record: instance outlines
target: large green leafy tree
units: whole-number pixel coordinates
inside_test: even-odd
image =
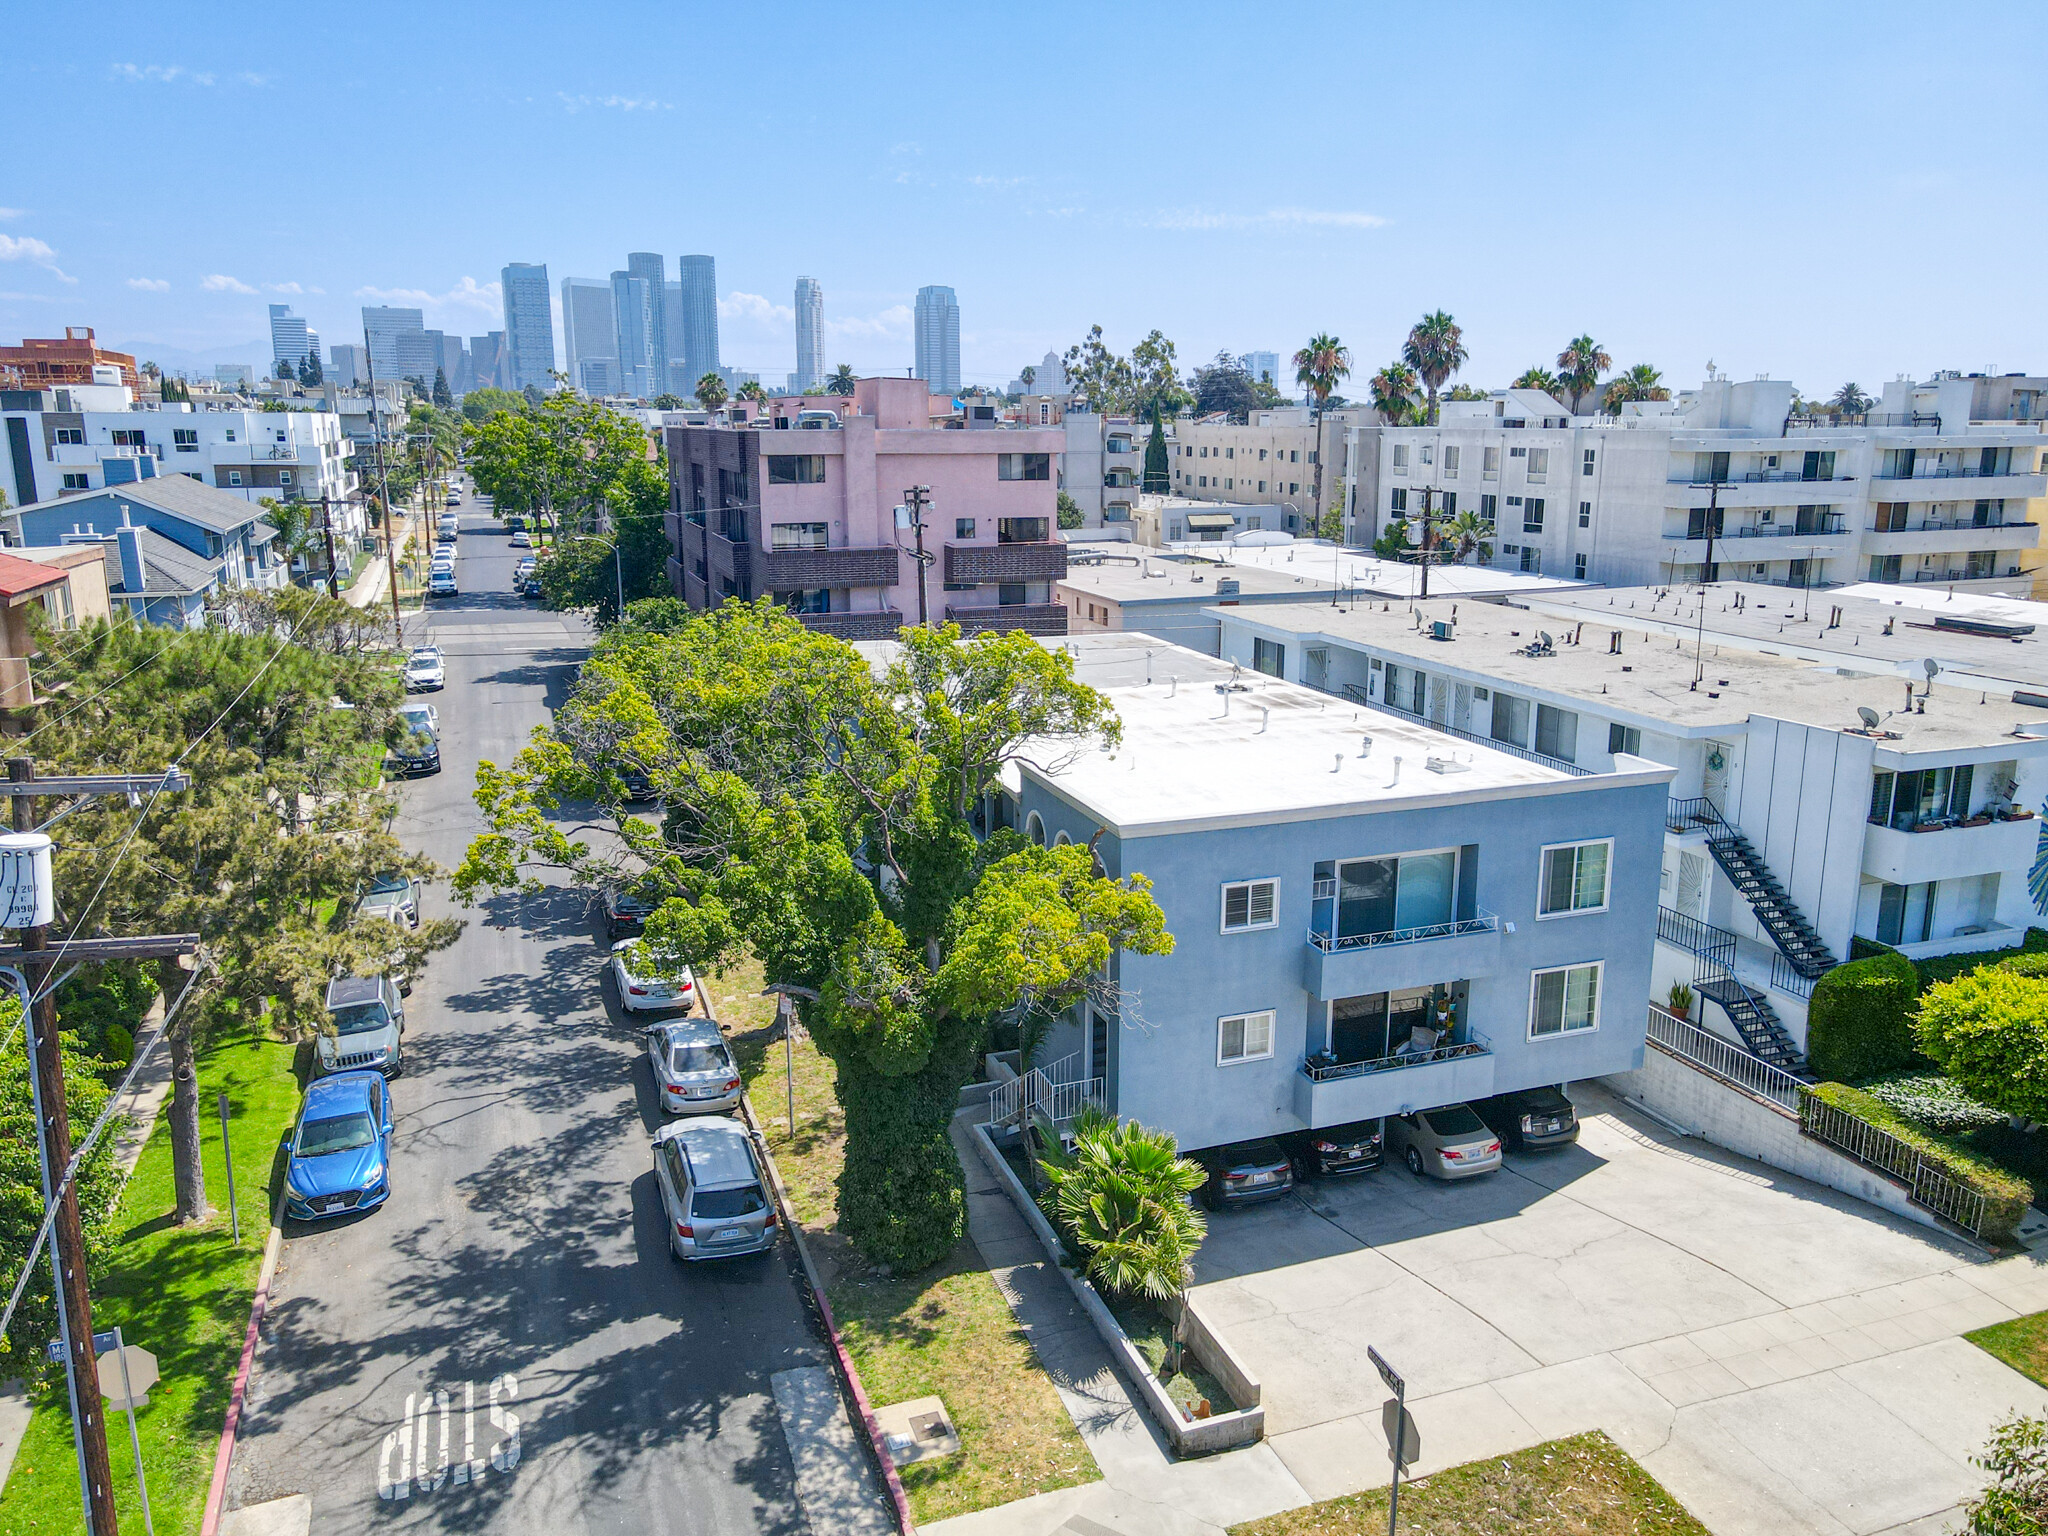
[[[1087,847],[1036,848],[1005,830],[979,842],[971,820],[1007,762],[1026,754],[1047,765],[1117,746],[1119,729],[1106,700],[1073,679],[1071,659],[1016,633],[962,639],[956,628],[903,630],[901,655],[879,675],[857,651],[768,604],[730,604],[669,630],[627,622],[599,643],[572,698],[511,766],[480,765],[477,798],[493,829],[474,843],[456,881],[464,893],[536,882],[551,871],[591,885],[644,869],[669,898],[647,923],[648,944],[667,965],[725,966],[750,950],[797,997],[804,1022],[834,1063],[848,1137],[838,1202],[841,1227],[870,1259],[906,1271],[941,1259],[963,1231],[963,1182],[945,1132],[962,1086],[999,1015],[1056,1014],[1093,995],[1111,1010],[1119,951],[1166,952],[1173,944],[1144,878],[1105,879]],[[608,854],[579,839],[551,814],[567,800],[617,805],[628,766],[648,773],[668,810],[661,827],[615,816],[618,851]]]
[[[1175,344],[1155,328],[1133,347],[1128,357],[1115,353],[1105,343],[1101,326],[1095,325],[1084,340],[1068,350],[1063,361],[1072,391],[1083,399],[1091,411],[1104,414],[1171,416],[1193,403],[1194,396],[1178,375]]]
[[[2037,1121],[2048,1119],[2048,978],[2034,973],[2044,968],[2030,958],[2024,963],[1989,964],[1928,988],[1920,997],[1915,1030],[1920,1046],[1972,1098],[2010,1114]]]
[[[322,595],[290,589],[240,593],[219,622],[191,632],[99,624],[65,636],[39,663],[39,681],[77,700],[25,740],[40,775],[181,766],[192,776],[190,790],[146,797],[137,808],[111,797],[64,822],[55,867],[59,908],[89,933],[197,932],[201,941],[201,978],[172,1026],[168,1044],[173,1081],[170,1121],[179,1221],[198,1219],[207,1211],[195,1074],[196,1045],[210,1029],[235,1018],[303,1036],[330,1026],[323,999],[331,975],[379,972],[394,957],[417,974],[429,953],[453,941],[460,925],[440,919],[413,930],[353,916],[354,898],[371,877],[392,869],[432,874],[430,862],[407,854],[387,830],[394,803],[378,787],[376,764],[399,729],[394,711],[403,696],[388,632],[379,622]],[[168,1001],[183,991],[189,973],[164,960],[156,978]]]
[[[465,436],[469,468],[478,489],[492,497],[496,515],[521,514],[567,533],[590,532],[632,465],[648,461],[650,445],[645,428],[603,405],[562,390],[546,397],[536,408],[497,412],[468,427]]]
[[[1214,360],[1196,371],[1192,379],[1197,413],[1203,415],[1224,412],[1237,424],[1246,424],[1250,411],[1258,407],[1257,393],[1251,378],[1228,350],[1218,352]]]
[[[466,422],[473,424],[479,423],[500,412],[519,412],[527,407],[526,398],[521,394],[494,387],[485,387],[472,390],[465,394],[461,403],[461,413]]]
[[[538,568],[543,606],[558,611],[589,611],[601,629],[618,622],[621,592],[626,604],[670,593],[665,564],[670,555],[663,515],[668,493],[664,462],[632,461],[626,464],[609,497],[613,527],[608,534],[578,536],[561,541]]]

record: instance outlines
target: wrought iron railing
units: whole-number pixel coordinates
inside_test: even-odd
[[[1731,830],[1711,800],[1705,797],[1667,800],[1667,829],[1680,834],[1695,831],[1715,832]]]
[[[1817,978],[1804,976],[1782,952],[1773,951],[1770,984],[1773,989],[1804,999],[1811,998]]]
[[[1354,1062],[1328,1062],[1305,1056],[1298,1069],[1313,1082],[1321,1083],[1490,1054],[1490,1045],[1482,1037],[1475,1037],[1463,1042]]]
[[[1801,1093],[1798,1109],[1801,1133],[1841,1150],[1858,1161],[1892,1176],[1904,1184],[1910,1200],[1976,1237],[1982,1233],[1987,1198],[1927,1161],[1915,1147],[1866,1121],[1826,1102],[1809,1090]]]
[[[1495,931],[1499,921],[1497,915],[1482,910],[1479,915],[1469,918],[1363,934],[1337,935],[1310,929],[1307,934],[1308,943],[1326,953],[1333,953]]]
[[[1660,906],[1658,912],[1658,938],[1724,967],[1732,968],[1735,956],[1737,935],[1672,908]]]
[[[1695,1024],[1652,1002],[1648,1007],[1647,1041],[1694,1067],[1793,1113],[1798,1112],[1802,1080],[1758,1057],[1740,1045]]]

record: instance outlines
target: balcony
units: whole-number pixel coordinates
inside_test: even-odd
[[[1703,479],[1691,474],[1672,475],[1667,477],[1667,484],[1705,487],[1718,484],[1722,486],[1760,484],[1811,484],[1826,485],[1853,481],[1855,477],[1845,474],[1826,476],[1805,474],[1800,470],[1752,470],[1739,473],[1732,472],[1719,480]]]
[[[1951,521],[1925,520],[1903,529],[1871,529],[1863,544],[1864,552],[1872,554],[1922,555],[1962,555],[1985,550],[2010,550],[2034,548],[2039,538],[2039,527],[2025,522],[1976,524],[1963,518]],[[2010,561],[1998,561],[1998,568],[1955,579],[1982,579],[2002,574],[2002,568]],[[1945,573],[1922,579],[1948,579]]]
[[[1484,1038],[1473,1034],[1464,1042],[1358,1062],[1332,1063],[1325,1058],[1305,1058],[1298,1067],[1293,1086],[1294,1111],[1311,1129],[1491,1096],[1494,1090],[1495,1057]]]
[[[2035,858],[2042,822],[2035,816],[2010,821],[1994,820],[1974,826],[1923,821],[1920,830],[1907,831],[1874,824],[1867,825],[1862,864],[1863,874],[1898,886],[1962,878],[1997,872],[2010,872],[2022,879]]]
[[[1723,524],[1713,536],[1718,543],[1738,544],[1756,540],[1797,539],[1809,541],[1847,536],[1850,532],[1841,514],[1832,514],[1824,518],[1808,519],[1803,528],[1798,520],[1740,525]],[[1701,527],[1664,533],[1664,539],[1704,544],[1707,537],[1702,519]]]
[[[767,589],[777,591],[841,588],[893,587],[898,582],[899,550],[892,545],[879,547],[789,548],[768,551],[763,562],[762,581]]]
[[[1472,917],[1435,924],[1354,935],[1337,935],[1311,928],[1306,935],[1304,985],[1319,1001],[1429,985],[1449,974],[1466,978],[1490,976],[1498,969],[1500,948],[1499,919],[1494,913],[1480,911]]]
[[[964,634],[969,635],[984,632],[1020,630],[1030,634],[1060,636],[1068,633],[1068,611],[1063,605],[1055,603],[947,606],[944,614],[948,621],[959,624]]]
[[[1058,581],[1067,575],[1067,548],[1061,541],[975,545],[945,545],[944,581],[958,584]]]
[[[894,609],[876,611],[820,613],[801,613],[794,615],[805,628],[832,635],[847,641],[894,639],[904,623],[902,612]]]

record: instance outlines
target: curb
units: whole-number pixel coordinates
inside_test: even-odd
[[[741,1102],[745,1120],[767,1165],[781,1219],[794,1244],[810,1290],[825,1326],[839,1376],[851,1395],[871,1451],[883,1475],[899,1529],[905,1536],[915,1536],[916,1529],[905,1491],[855,1365],[844,1344],[814,1261],[803,1236],[802,1225],[791,1208],[779,1169],[752,1106],[750,1095],[743,1089]],[[699,977],[698,985],[708,1016],[716,1018],[708,990]],[[214,1536],[209,1528],[200,1536]]]
[[[275,1207],[242,1350],[232,1386],[231,1400],[218,1446],[199,1536],[215,1536],[223,1514],[226,1483],[262,1320],[266,1312],[270,1290],[281,1251],[282,1232],[278,1207]]]

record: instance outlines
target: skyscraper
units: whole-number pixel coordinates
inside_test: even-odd
[[[309,330],[305,319],[294,315],[289,305],[273,304],[268,306],[272,353],[269,363],[272,371],[280,360],[289,362],[297,369],[309,354],[317,359],[319,352],[318,336]]]
[[[379,382],[391,383],[405,377],[408,371],[417,372],[424,345],[422,311],[418,308],[383,306],[364,306],[362,312],[370,368]],[[409,339],[401,344],[401,336]]]
[[[1240,355],[1237,360],[1241,369],[1255,381],[1262,379],[1277,386],[1280,382],[1279,371],[1279,355],[1273,351],[1254,351]]]
[[[555,362],[550,288],[546,264],[512,263],[504,267],[501,276],[509,387],[522,390],[530,385],[546,390],[551,388]]]
[[[796,281],[794,298],[796,354],[795,389],[799,394],[812,392],[824,378],[825,370],[822,330],[823,306],[823,288],[811,277],[799,277]]]
[[[565,277],[560,284],[567,371],[575,388],[595,398],[614,393],[619,389],[617,341],[611,283],[604,280]]]
[[[959,310],[954,290],[948,286],[930,285],[918,290],[915,307],[915,375],[926,380],[933,394],[953,395],[960,390]]]
[[[493,331],[480,336],[472,336],[470,343],[475,383],[478,388],[491,387],[502,388],[506,385],[503,372],[504,336],[503,331]]]
[[[679,258],[679,274],[682,290],[685,379],[678,393],[688,395],[694,393],[697,380],[705,374],[718,371],[720,364],[715,266],[714,257],[707,255],[684,255]]]
[[[647,382],[648,398],[670,391],[672,386],[669,376],[667,343],[665,258],[661,254],[641,252],[628,254],[627,273],[646,284],[648,315],[647,348],[651,369]]]
[[[669,369],[671,392],[685,397],[694,391],[694,379],[688,374],[685,335],[683,285],[679,280],[665,283],[665,313],[666,353]]]
[[[656,349],[652,326],[651,298],[647,281],[624,270],[611,273],[610,286],[614,317],[620,389],[641,399],[648,399],[658,392],[653,386]]]

